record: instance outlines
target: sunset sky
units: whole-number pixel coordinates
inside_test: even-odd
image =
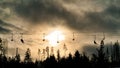
[[[120,0],[0,0],[0,37],[8,40],[8,55],[11,56],[15,56],[15,50],[18,46],[19,50],[19,52],[24,58],[25,51],[29,48],[31,49],[32,57],[33,58],[37,58],[38,56],[37,57],[38,48],[42,50],[42,49],[46,48],[46,46],[52,47],[53,46],[55,51],[54,51],[56,54],[56,50],[60,49],[61,51],[61,55],[64,55],[64,51],[63,46],[65,44],[67,48],[67,54],[72,52],[72,54],[76,51],[74,50],[79,50],[80,52],[84,51],[84,46],[93,46],[98,47],[93,42],[94,39],[96,34],[96,39],[99,43],[105,34],[106,38],[105,41],[107,45],[107,43],[114,42],[120,38]],[[20,39],[23,38],[25,43],[21,43]],[[13,33],[13,37],[14,41],[11,41],[12,35]],[[90,51],[95,51],[91,49]],[[73,38],[75,39],[73,42]],[[55,42],[59,41],[59,43]],[[20,34],[23,33],[23,35]],[[42,40],[45,39],[45,41]]]

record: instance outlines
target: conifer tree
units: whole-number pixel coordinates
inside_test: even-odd
[[[31,57],[31,53],[29,48],[28,48],[25,54],[24,62],[31,62],[32,61]]]

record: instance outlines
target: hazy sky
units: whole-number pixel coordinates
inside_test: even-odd
[[[55,30],[59,30],[63,32],[63,35],[65,35],[65,40],[60,42],[58,47],[54,47],[57,49],[62,49],[62,46],[65,42],[68,48],[68,52],[73,52],[77,49],[80,50],[84,43],[89,43],[91,44],[94,38],[94,36],[88,36],[94,34],[95,34],[99,35],[98,40],[99,40],[104,36],[102,36],[103,31],[109,38],[110,39],[114,37],[108,35],[110,35],[116,34],[114,38],[116,42],[116,36],[120,33],[119,29],[120,31],[120,0],[0,0],[0,28],[1,38],[4,33],[5,36],[2,38],[7,38],[9,41],[11,37],[11,34],[13,32],[15,41],[14,42],[8,41],[9,50],[10,54],[15,55],[15,48],[18,47],[20,48],[20,51],[22,55],[24,55],[24,51],[26,51],[26,48],[30,47],[32,52],[37,52],[38,47],[39,48],[43,48],[47,45],[50,45],[46,42],[41,41],[42,39],[43,33],[49,34],[50,33]],[[20,33],[24,33],[24,38],[26,41],[26,43],[24,44],[20,43],[19,40],[21,37]],[[73,32],[75,32],[75,41],[73,42],[72,40],[73,36]],[[10,35],[5,35],[7,34],[10,34]]]

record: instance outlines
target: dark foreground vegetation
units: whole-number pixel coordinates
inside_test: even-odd
[[[9,57],[8,59],[5,55],[1,54],[0,57],[0,68],[111,68],[120,67],[120,57],[119,44],[118,42],[114,43],[111,47],[112,48],[111,50],[107,48],[106,50],[105,48],[104,41],[102,40],[99,47],[96,49],[97,53],[96,54],[92,54],[91,58],[86,55],[86,53],[79,54],[81,53],[78,51],[76,51],[74,55],[69,54],[69,56],[67,57],[63,57],[61,58],[58,50],[57,54],[57,58],[55,58],[54,54],[49,57],[45,60],[44,61],[36,60],[34,63],[31,59],[30,51],[28,48],[25,54],[25,56],[24,61],[21,61],[20,56],[20,54],[16,54],[16,56],[12,58]]]

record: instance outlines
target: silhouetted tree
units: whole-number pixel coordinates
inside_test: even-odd
[[[105,55],[107,62],[110,62],[110,55],[108,47],[107,46]]]
[[[21,58],[20,60],[20,54],[18,52],[18,48],[16,48],[16,53],[15,60],[18,62],[20,62]]]
[[[78,50],[77,50],[74,55],[73,60],[74,60],[74,64],[75,68],[79,68],[80,65],[81,67],[81,61],[80,63],[81,59],[81,56]]]
[[[24,62],[32,62],[30,49],[28,48],[25,54]]]
[[[80,60],[80,54],[78,50],[77,50],[74,55],[74,57],[75,61],[79,62]]]
[[[54,55],[53,55],[51,56],[49,57],[51,58],[47,58],[44,62],[44,67],[47,68],[57,68],[57,60],[56,60]]]
[[[89,57],[85,54],[87,53],[83,52],[82,60],[80,60],[84,62],[82,63],[88,63],[89,61]]]
[[[102,40],[100,45],[100,49],[97,49],[98,55],[98,62],[102,63],[105,62],[105,58],[104,47],[104,41]]]
[[[73,58],[72,59],[72,55],[73,54],[69,53],[68,60],[72,60]]]
[[[49,47],[48,46],[46,47],[47,57],[49,57]]]
[[[70,65],[72,65],[73,61],[72,54],[70,52],[69,55],[66,59],[67,63]]]
[[[20,62],[21,61],[20,56],[20,54],[19,54],[15,56],[15,60],[18,62]]]
[[[101,40],[100,44],[100,48],[98,49],[97,50],[97,54],[93,54],[92,57],[92,62],[96,64],[94,64],[95,68],[97,65],[97,68],[107,67],[107,65],[108,61],[107,63],[108,59],[106,57],[104,50],[104,40]]]
[[[120,52],[119,47],[119,42],[118,41],[114,43],[116,44],[113,45],[113,61],[118,62],[120,61],[120,54],[119,50]]]
[[[93,53],[92,56],[91,61],[89,60],[90,56],[89,58],[86,53],[83,52],[82,54],[77,50],[74,54],[73,56],[70,52],[68,57],[63,56],[65,57],[60,57],[60,52],[58,49],[57,54],[57,58],[55,57],[53,53],[52,54],[51,56],[46,58],[46,59],[43,60],[45,61],[36,60],[35,64],[34,62],[32,62],[30,49],[28,48],[26,52],[25,51],[25,55],[24,62],[20,62],[20,54],[18,53],[18,49],[16,49],[16,55],[15,57],[11,57],[7,59],[8,58],[4,55],[0,54],[0,68],[109,68],[120,67],[120,63],[119,60],[120,54],[119,45],[118,41],[116,42],[115,43],[111,48],[112,50],[110,51],[114,53],[112,54],[114,61],[108,61],[109,59],[109,53],[110,55],[109,51],[110,52],[109,48],[106,48],[105,50],[104,40],[105,39],[101,40],[99,48],[97,48],[97,53]],[[43,50],[43,54],[45,54],[45,51],[48,49],[46,47],[46,50],[44,48]],[[38,56],[41,53],[39,48],[38,51]],[[53,49],[52,50],[53,52]]]
[[[59,62],[60,58],[60,52],[58,48],[57,53],[57,59]]]

